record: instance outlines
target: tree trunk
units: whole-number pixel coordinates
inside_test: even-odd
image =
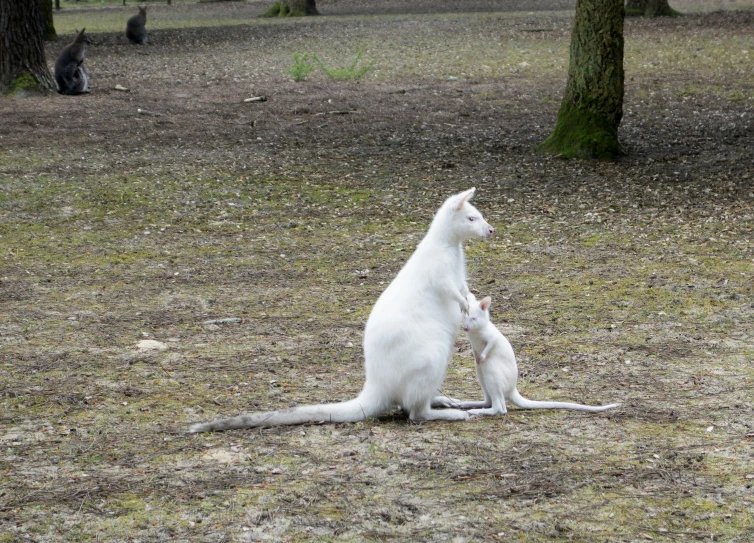
[[[26,0],[0,0],[0,72],[0,94],[11,94],[21,90],[52,90],[56,88],[47,65],[45,55],[39,2]]]
[[[622,115],[624,87],[623,52],[624,48],[623,29],[624,12],[623,0],[577,0],[575,20],[571,40],[568,80],[555,128],[550,137],[539,146],[540,150],[560,155],[566,158],[613,158],[622,153],[617,134]]]
[[[635,16],[655,17],[660,16],[670,16],[672,17],[681,15],[680,13],[669,6],[668,0],[628,0],[626,4],[626,15]]]
[[[57,40],[57,35],[53,21],[53,7],[52,0],[40,0],[40,6],[44,41],[53,41]]]
[[[272,7],[267,10],[261,17],[295,16],[320,15],[316,7],[316,0],[276,0]]]

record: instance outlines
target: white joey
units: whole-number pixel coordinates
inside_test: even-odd
[[[598,412],[617,407],[617,404],[594,406],[565,402],[535,401],[522,397],[517,389],[518,369],[513,349],[509,341],[490,320],[489,308],[493,300],[488,296],[479,301],[470,292],[468,298],[470,307],[468,313],[463,317],[462,328],[471,343],[476,365],[476,374],[484,395],[484,401],[473,401],[457,402],[454,406],[463,409],[469,409],[471,415],[494,415],[507,413],[506,400],[510,401],[518,407],[530,409],[545,408],[555,408]]]

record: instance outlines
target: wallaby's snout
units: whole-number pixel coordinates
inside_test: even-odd
[[[491,237],[495,232],[495,228],[490,225],[488,225],[488,230],[487,237]]]

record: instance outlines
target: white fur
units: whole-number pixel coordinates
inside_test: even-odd
[[[462,243],[467,240],[489,238],[495,231],[468,201],[475,194],[473,188],[447,199],[437,212],[427,233],[405,265],[375,303],[365,328],[364,345],[366,381],[357,399],[339,403],[305,406],[279,411],[251,414],[192,426],[189,431],[196,432],[258,426],[286,425],[320,421],[350,422],[380,415],[398,406],[407,411],[411,420],[466,420],[470,414],[457,409],[432,410],[433,405],[447,406],[452,400],[443,396],[433,397],[441,388],[448,363],[451,357],[463,311],[468,310],[465,258]]]
[[[514,353],[509,342],[490,320],[489,314],[490,296],[478,302],[472,293],[468,293],[470,307],[468,314],[464,316],[462,326],[472,346],[476,364],[476,374],[486,399],[482,402],[460,402],[454,405],[467,410],[473,415],[493,415],[506,413],[506,398],[519,407],[532,409],[541,408],[557,408],[597,412],[617,407],[617,403],[601,406],[590,406],[574,403],[537,401],[529,400],[521,396],[517,389],[518,370]]]

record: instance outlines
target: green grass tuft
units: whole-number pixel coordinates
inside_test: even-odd
[[[305,80],[310,73],[314,69],[315,65],[309,61],[309,53],[294,53],[293,58],[293,63],[286,71],[292,76],[294,81],[299,82]]]
[[[349,66],[345,68],[339,69],[330,68],[323,63],[317,56],[313,56],[313,58],[324,72],[331,78],[337,80],[357,80],[363,77],[371,68],[374,63],[373,59],[362,65],[358,66],[362,53],[358,52]]]

